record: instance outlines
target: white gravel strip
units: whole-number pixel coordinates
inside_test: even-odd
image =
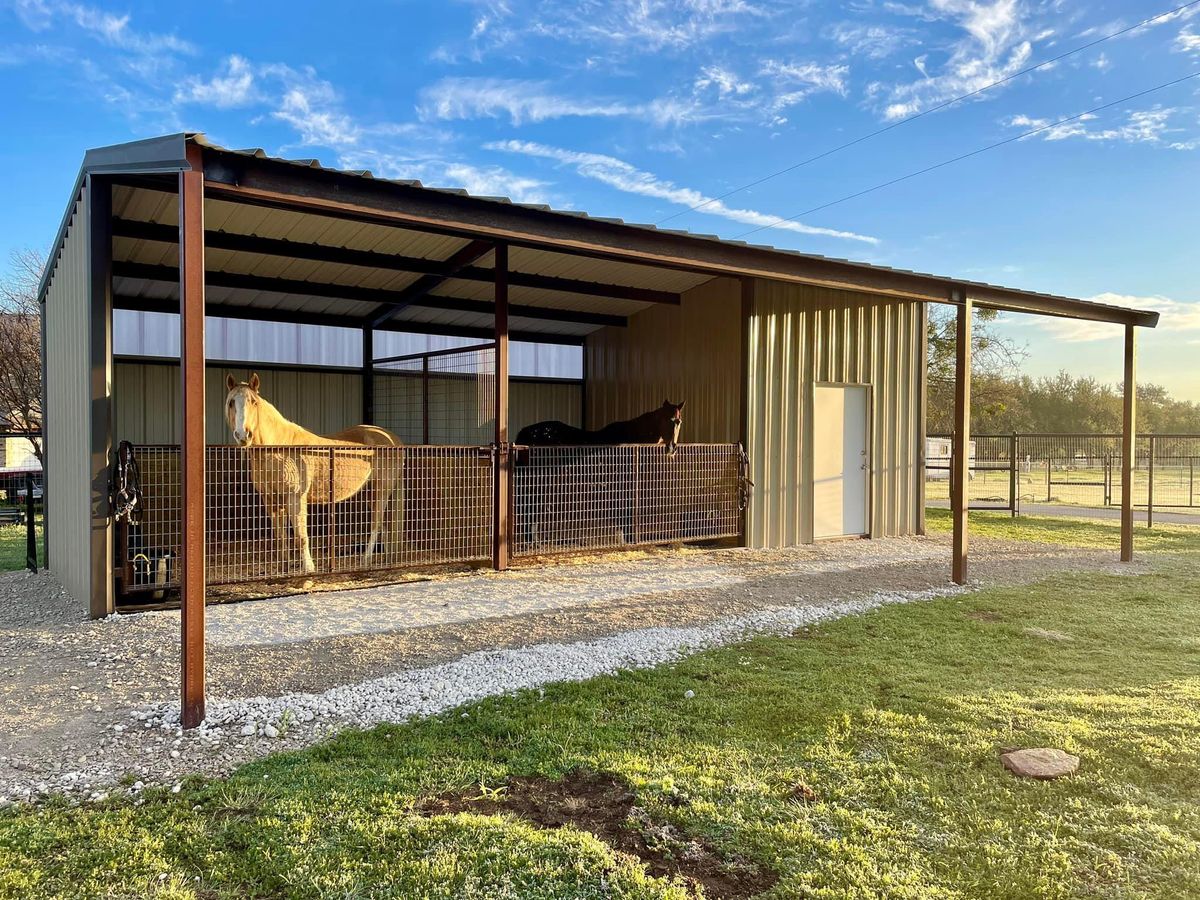
[[[921,591],[876,593],[863,599],[828,604],[779,607],[690,627],[642,629],[593,641],[542,644],[520,649],[481,651],[441,665],[401,672],[355,684],[339,686],[321,693],[295,693],[279,696],[209,702],[205,727],[211,729],[237,728],[242,735],[274,737],[294,723],[309,723],[322,720],[342,726],[364,727],[434,715],[467,703],[558,682],[579,681],[624,670],[643,669],[675,661],[701,650],[728,645],[757,635],[786,634],[805,626],[875,609],[883,605],[924,600],[965,592],[965,588],[950,586]],[[179,719],[178,704],[150,708],[137,714],[147,727],[175,728]]]
[[[695,557],[638,559],[619,572],[609,565],[513,570],[503,575],[469,576],[364,589],[302,594],[270,599],[269,615],[259,602],[217,605],[207,609],[205,638],[211,645],[233,647],[261,646],[459,623],[487,618],[538,613],[678,590],[713,589],[748,583],[748,573],[721,563],[699,564]],[[946,556],[944,547],[901,542],[866,542],[831,559],[812,558],[811,552],[762,566],[751,574],[755,580],[767,574],[785,576],[855,570],[883,565],[924,562]],[[148,617],[178,617],[172,610],[139,614]],[[115,623],[132,622],[136,616],[118,616]]]

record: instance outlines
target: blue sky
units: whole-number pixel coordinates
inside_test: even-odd
[[[732,237],[953,156],[1200,70],[1200,5],[694,212],[689,206],[1179,4],[1058,0],[859,0],[850,3],[750,0],[519,0],[374,3],[349,9],[300,3],[108,4],[23,0],[0,6],[0,251],[49,243],[84,149],[178,130],[201,130],[217,143],[354,168],[625,218]],[[752,240],[813,252],[1162,310],[1162,326],[1143,340],[1142,377],[1200,401],[1200,253],[1200,78],[912,180],[749,235]],[[1030,345],[1029,372],[1071,371],[1115,381],[1120,371],[1114,328],[1024,317],[1005,323],[1007,333]]]

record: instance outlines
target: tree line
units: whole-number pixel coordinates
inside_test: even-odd
[[[989,310],[977,310],[973,324],[973,354],[971,428],[976,434],[1031,433],[1120,433],[1123,420],[1123,386],[1102,382],[1090,376],[1073,376],[1064,370],[1053,376],[1032,377],[1021,372],[1027,350],[996,331],[997,313]],[[927,434],[949,434],[953,428],[955,349],[954,312],[943,307],[931,307],[927,337],[928,355]],[[1163,386],[1147,383],[1137,384],[1138,433],[1200,433],[1200,403],[1173,398]]]

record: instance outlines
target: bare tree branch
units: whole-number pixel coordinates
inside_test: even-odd
[[[44,264],[44,257],[35,250],[27,249],[12,252],[9,269],[0,282],[0,430],[25,436],[30,439],[39,462],[44,465],[44,450],[40,436],[42,420],[41,401],[41,311],[37,291]]]

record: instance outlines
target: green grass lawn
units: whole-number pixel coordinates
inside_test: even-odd
[[[14,571],[26,568],[26,543],[27,539],[26,526],[22,525],[1,525],[0,530],[0,571]],[[44,564],[44,541],[40,515],[36,519],[36,528],[39,566]]]
[[[971,511],[969,515],[969,534],[973,536],[993,537],[1041,542],[1094,549],[1119,549],[1120,539],[1119,524],[1114,520],[1086,518],[1023,516],[1014,519],[1009,512]],[[1191,525],[1157,524],[1152,529],[1138,523],[1134,530],[1135,552],[1200,552],[1200,527]],[[947,509],[927,508],[927,530],[930,534],[949,533],[952,528],[951,512]]]
[[[248,765],[226,781],[190,780],[179,794],[151,792],[141,807],[122,799],[87,808],[10,809],[0,813],[0,897],[518,897],[657,898],[689,896],[682,882],[650,877],[639,863],[580,830],[541,828],[510,815],[428,814],[421,803],[449,789],[502,800],[507,777],[539,773],[554,778],[581,767],[627,781],[645,813],[635,825],[666,854],[687,855],[687,840],[698,839],[734,865],[779,875],[767,897],[988,897],[1200,897],[1200,528],[1159,546],[1152,574],[1135,577],[1081,575],[876,611],[797,634],[699,654],[677,665],[492,700],[427,721],[344,734],[322,746]],[[1017,780],[1000,769],[998,751],[1017,746],[1060,746],[1083,758],[1077,776],[1048,784]],[[973,516],[976,532],[1065,540],[1064,525]],[[1086,540],[1116,539],[1112,524],[1088,522]],[[1027,627],[1062,633],[1066,640],[1030,635]]]

